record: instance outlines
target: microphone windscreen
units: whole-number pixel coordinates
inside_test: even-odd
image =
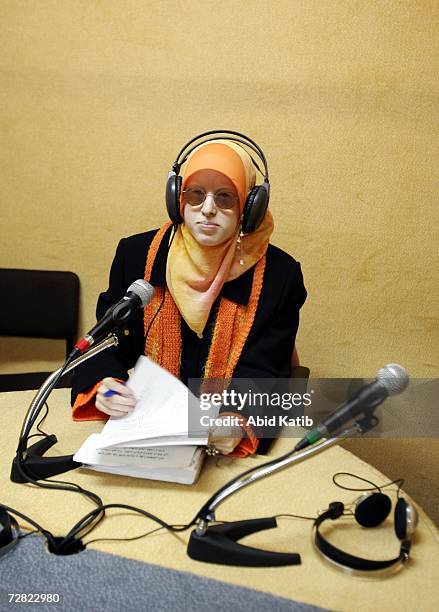
[[[380,369],[377,376],[378,381],[384,386],[390,395],[401,393],[407,386],[409,381],[408,373],[404,367],[398,364],[388,364]]]
[[[154,290],[153,286],[149,283],[142,279],[138,279],[131,284],[128,288],[127,292],[131,292],[138,296],[141,301],[142,308],[150,303],[154,294]]]

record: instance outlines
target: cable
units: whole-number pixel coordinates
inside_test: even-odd
[[[49,410],[49,405],[48,407],[47,399],[44,403],[44,407],[46,408],[46,411],[42,418],[40,420],[36,427],[36,428],[41,434],[46,436],[47,438],[50,435],[40,429],[40,427],[43,422],[46,418],[48,414]]]
[[[77,539],[77,536],[83,528],[83,522],[93,518],[97,514],[110,508],[118,508],[130,510],[140,514],[158,523],[161,527],[173,532],[181,532],[188,529],[195,524],[195,520],[193,520],[189,523],[184,525],[174,525],[166,523],[165,521],[143,509],[125,504],[112,503],[103,505],[91,511],[76,523],[59,544],[60,548],[62,548],[69,545],[70,541]]]
[[[155,319],[157,316],[164,303],[165,298],[166,294],[166,286],[163,291],[163,294],[161,302],[156,312],[150,322],[146,331],[144,335],[144,342],[146,343],[147,338],[152,325],[154,323]],[[168,250],[169,250],[171,246],[175,236],[177,232],[178,227],[175,223],[173,226],[173,231],[170,242],[169,242],[168,246]]]
[[[24,539],[32,535],[40,533],[38,530],[31,530],[33,531],[29,531],[25,534],[20,534],[18,537],[18,539]],[[19,527],[23,529],[23,528],[20,524]]]
[[[31,430],[38,416],[39,410],[31,414],[32,403],[25,416],[19,438],[17,449],[17,453],[23,454],[24,450],[26,450],[26,444]],[[46,402],[48,396],[63,375],[71,360],[72,359],[67,359],[51,382],[49,388],[46,388],[41,401]]]
[[[114,541],[112,542],[121,541],[131,541],[143,538],[159,531],[165,528],[161,526],[140,535],[128,538],[99,538],[91,540],[84,545],[87,546],[92,543],[106,541]],[[173,525],[170,527],[184,527],[186,530],[190,526],[181,525]],[[224,524],[230,521],[214,521],[214,524]],[[181,529],[182,532],[185,529]]]
[[[36,428],[41,433],[37,434],[33,434],[29,436],[28,436],[27,440],[28,442],[31,438],[38,437],[43,437],[48,438],[51,436],[47,433],[40,429],[40,427],[42,423],[48,415],[49,409],[47,401],[43,403],[45,408],[46,408],[46,412],[40,420]]]
[[[315,521],[317,517],[311,517],[299,515],[291,514],[279,514],[274,516],[273,518],[280,518],[289,517],[301,519],[306,520],[310,520]]]
[[[150,535],[164,529],[163,527],[158,527],[138,536],[127,538],[99,538],[93,539],[88,542],[84,543],[86,547],[91,543],[100,542],[109,542],[128,541],[132,541],[137,540]]]
[[[370,491],[375,489],[381,492],[381,489],[386,488],[395,484],[397,485],[397,493],[399,493],[405,481],[402,477],[388,482],[380,486],[367,479],[352,473],[346,472],[337,472],[332,476],[332,480],[335,485],[340,488],[345,490],[354,491]],[[338,481],[338,476],[346,476],[351,477],[357,479],[372,485],[372,487],[353,488],[342,485]]]

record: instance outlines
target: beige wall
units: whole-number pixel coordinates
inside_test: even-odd
[[[108,270],[119,237],[161,225],[166,219],[163,197],[166,175],[179,148],[197,132],[218,127],[241,130],[255,139],[266,152],[271,170],[272,208],[277,226],[272,241],[301,260],[309,294],[298,339],[302,361],[310,366],[315,376],[372,376],[382,364],[393,361],[405,364],[412,376],[438,377],[437,182],[438,5],[435,1],[369,0],[182,1],[83,0],[3,0],[0,6],[1,186],[0,266],[74,270],[82,279],[82,331],[93,323],[96,295],[106,287]],[[29,347],[20,358],[17,341],[1,341],[0,369],[15,369],[9,355],[26,361]]]
[[[106,286],[109,266],[119,237],[158,226],[166,219],[163,197],[166,174],[180,146],[195,133],[215,127],[238,129],[255,138],[266,152],[271,168],[272,208],[277,225],[272,241],[301,260],[309,293],[298,341],[303,360],[320,376],[373,375],[379,366],[390,361],[402,362],[414,376],[438,376],[437,249],[434,232],[437,218],[436,176],[438,31],[433,28],[439,11],[435,2],[311,0],[235,2],[31,1],[3,0],[0,7],[1,134],[1,225],[0,266],[75,270],[82,284],[82,330],[93,322],[96,294]]]

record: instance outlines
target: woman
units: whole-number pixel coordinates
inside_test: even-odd
[[[107,309],[124,295],[129,284],[138,278],[144,278],[155,287],[155,295],[150,305],[132,317],[120,337],[119,346],[105,351],[76,369],[72,390],[73,418],[77,420],[103,419],[110,415],[121,416],[135,407],[134,395],[127,384],[122,384],[128,377],[127,370],[132,368],[140,355],[146,354],[185,383],[191,378],[211,379],[252,378],[285,378],[290,376],[292,354],[299,321],[299,310],[306,298],[299,262],[268,242],[274,226],[272,216],[269,210],[255,231],[245,234],[241,231],[250,196],[256,191],[254,161],[247,151],[237,141],[216,139],[202,143],[190,153],[184,170],[178,204],[182,222],[171,237],[176,226],[169,222],[159,229],[121,239],[112,265],[108,290],[100,295],[97,307],[97,319],[101,318]],[[221,452],[244,456],[257,450],[258,441],[253,430],[245,425],[245,410],[241,419],[242,430],[233,437],[214,441]],[[109,389],[116,393],[108,398]]]

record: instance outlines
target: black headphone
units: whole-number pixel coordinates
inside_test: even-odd
[[[169,217],[176,226],[184,221],[180,213],[180,199],[182,178],[179,174],[181,166],[185,162],[192,151],[202,143],[217,140],[228,140],[246,146],[258,155],[264,166],[264,173],[260,169],[254,159],[250,156],[255,167],[264,177],[263,184],[254,186],[248,194],[244,205],[241,223],[241,231],[245,234],[255,232],[263,221],[268,206],[270,190],[268,167],[265,155],[257,144],[250,138],[238,132],[227,130],[212,130],[201,134],[190,140],[180,151],[168,175],[166,187],[166,205]],[[232,136],[218,136],[207,138],[202,142],[196,142],[213,134],[226,134]]]
[[[0,557],[4,555],[15,547],[19,539],[19,527],[16,519],[7,513],[4,509],[0,509]]]
[[[370,576],[370,572],[386,570],[397,565],[401,565],[408,560],[411,544],[411,540],[418,522],[418,514],[414,506],[409,503],[403,498],[399,497],[395,507],[394,516],[394,527],[396,536],[401,542],[399,555],[395,558],[387,560],[371,560],[352,555],[334,546],[323,537],[319,530],[320,525],[328,519],[335,520],[343,515],[345,507],[343,503],[339,501],[330,503],[329,508],[320,515],[314,522],[314,543],[317,550],[322,556],[340,568],[358,574],[365,572]],[[379,492],[368,493],[359,498],[355,503],[354,515],[357,523],[366,528],[375,527],[384,521],[389,514],[392,506],[390,498],[379,490]]]

